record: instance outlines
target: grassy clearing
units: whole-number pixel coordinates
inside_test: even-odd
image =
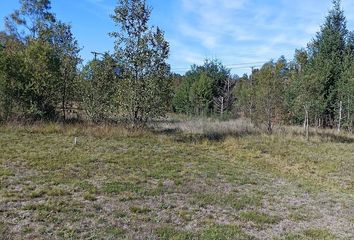
[[[208,131],[211,121],[204,124],[204,128],[198,131],[183,127],[183,122],[177,121],[154,126],[154,130],[142,130],[130,131],[118,126],[40,124],[26,127],[13,125],[0,127],[0,234],[3,238],[26,239],[161,239],[350,239],[354,234],[353,216],[354,212],[354,137],[345,135],[336,135],[330,132],[313,133],[311,142],[304,141],[295,128],[288,131],[280,130],[273,136],[263,135],[250,126],[231,130],[240,123],[227,122],[225,129],[221,132],[222,122]],[[73,144],[75,136],[79,140],[77,145]]]

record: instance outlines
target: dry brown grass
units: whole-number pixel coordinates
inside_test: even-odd
[[[228,138],[226,137],[237,137],[251,135],[268,135],[266,129],[261,126],[256,126],[248,119],[235,119],[223,121],[213,118],[190,118],[183,116],[173,115],[166,121],[153,124],[152,127],[158,130],[168,132],[179,132],[187,134],[201,135],[205,136],[211,141],[215,136],[217,140]],[[348,132],[344,131],[339,132],[335,129],[329,129],[311,128],[309,133],[311,142],[324,142],[328,141],[339,142],[354,142],[354,135]],[[273,135],[284,137],[289,139],[294,138],[303,138],[305,141],[305,132],[302,126],[297,126],[275,125],[273,131]]]
[[[245,120],[219,121],[211,119],[196,119],[176,118],[157,123],[145,129],[130,129],[123,125],[103,124],[76,124],[38,123],[31,125],[8,124],[0,127],[0,238],[18,239],[265,239],[349,239],[354,233],[353,217],[354,213],[353,199],[354,189],[354,159],[353,136],[343,133],[339,134],[331,130],[311,131],[311,141],[307,142],[300,127],[277,127],[273,135],[268,135]],[[80,143],[73,145],[74,137],[78,137]]]

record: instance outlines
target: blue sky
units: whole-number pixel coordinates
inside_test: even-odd
[[[271,59],[276,59],[282,55],[289,59],[293,57],[294,50],[305,46],[315,35],[331,7],[331,0],[180,0],[148,0],[149,4],[153,9],[151,24],[160,27],[165,31],[166,37],[171,46],[171,51],[169,61],[174,72],[183,73],[188,70],[191,64],[202,64],[205,58],[216,58],[220,60],[235,73],[240,75],[245,72],[249,72],[250,66],[258,66],[262,63]],[[113,40],[107,34],[116,29],[110,17],[116,4],[116,0],[52,0],[53,11],[61,21],[72,23],[73,31],[83,49],[81,55],[86,61],[92,58],[91,51],[113,51]],[[18,0],[0,0],[0,20],[19,7]],[[343,0],[343,6],[348,22],[348,28],[354,31],[354,0]]]

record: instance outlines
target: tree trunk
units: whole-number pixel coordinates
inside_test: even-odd
[[[267,130],[269,134],[272,134],[272,122],[269,118],[268,123]]]
[[[350,119],[351,116],[349,115],[351,114],[350,109],[351,105],[350,107],[350,97],[348,96],[347,111],[347,118],[348,126],[348,130],[351,131],[352,127],[352,125]]]
[[[221,112],[220,110],[221,117],[223,117],[224,107],[224,99],[225,98],[221,97]]]
[[[305,113],[304,128],[305,130],[306,140],[309,141],[309,115],[308,108],[305,106],[304,105]]]
[[[340,132],[341,131],[341,127],[342,115],[342,101],[340,101],[339,111],[338,126],[337,131]]]

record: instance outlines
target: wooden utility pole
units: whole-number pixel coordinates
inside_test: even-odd
[[[96,61],[97,60],[97,56],[100,55],[104,56],[103,55],[105,54],[98,52],[93,51],[91,52],[94,56],[94,60]]]

